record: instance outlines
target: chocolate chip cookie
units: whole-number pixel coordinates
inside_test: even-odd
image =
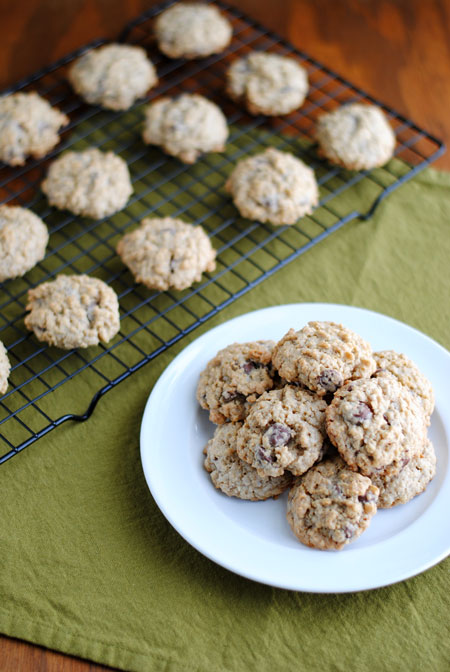
[[[34,213],[27,209],[17,206],[1,205],[0,210],[0,282],[10,278],[14,278],[22,276],[44,258],[49,236],[47,228],[43,221]]]
[[[227,71],[227,93],[233,100],[244,103],[250,114],[279,115],[287,114],[301,106],[305,99],[308,89],[308,81],[307,72],[292,58],[274,54],[259,52],[253,52],[234,61]]]
[[[185,94],[173,99],[164,97],[147,106],[143,134],[144,143],[160,146],[167,153],[178,158],[185,163],[192,164],[204,153],[224,151],[228,133],[228,128],[226,119],[219,107],[202,96],[195,94]]]
[[[307,546],[323,550],[339,550],[349,543],[357,539],[366,529],[377,510],[378,488],[372,484],[370,479],[349,469],[343,460],[338,457],[331,460],[327,460],[313,467],[295,483],[289,492],[287,514],[287,519],[296,537]]]
[[[237,450],[239,457],[256,469],[261,476],[280,476],[287,470],[296,475],[304,474],[322,455],[326,439],[325,418],[326,402],[311,392],[289,385],[282,388],[266,392],[253,403],[237,436]]]
[[[263,222],[268,222],[274,225],[292,225],[301,217],[312,213],[313,209],[318,203],[318,189],[313,170],[292,154],[269,148],[263,152],[239,161],[230,176],[226,184],[226,190],[231,194],[234,203],[242,216],[252,220]]]
[[[221,424],[230,420],[235,421],[242,420],[246,415],[251,404],[257,397],[273,387],[274,383],[271,362],[271,357],[274,341],[257,341],[246,343],[234,343],[221,350],[217,354],[208,364],[200,376],[197,391],[197,399],[201,407],[209,411],[210,420],[215,423]]]
[[[236,451],[236,442],[237,434],[243,423],[229,423],[217,426],[213,437],[208,443],[204,451],[206,458],[204,462],[205,469],[210,473],[211,479],[215,487],[221,490],[224,494],[242,499],[256,501],[278,496],[288,488],[292,481],[292,476],[287,473],[278,477],[262,476],[253,468],[239,458]]]
[[[69,123],[69,118],[57,109],[53,107],[43,98],[34,92],[29,93],[16,93],[0,97],[0,160],[12,166],[23,165],[28,157],[40,158],[46,155],[59,141],[59,130]]]
[[[63,349],[84,348],[111,340],[120,328],[118,299],[113,289],[101,280],[85,275],[58,275],[55,280],[43,283],[28,291],[28,302],[26,308],[30,312],[25,318],[25,326],[34,333],[38,340]]]

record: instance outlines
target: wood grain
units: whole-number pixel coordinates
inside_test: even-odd
[[[445,141],[450,142],[450,30],[450,0],[229,0],[232,4],[288,39],[298,47],[324,63]],[[80,46],[98,37],[114,38],[127,22],[156,3],[143,0],[0,0],[0,89],[31,73]],[[97,672],[110,669],[53,652],[16,640],[0,636],[0,672]],[[435,165],[443,169],[450,169],[450,154],[441,158]]]

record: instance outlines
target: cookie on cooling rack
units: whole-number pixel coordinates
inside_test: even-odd
[[[380,489],[378,508],[390,508],[394,506],[406,503],[424,491],[434,476],[436,471],[436,457],[433,445],[429,439],[426,439],[422,448],[419,453],[410,459],[406,458],[403,462],[400,472],[394,475],[384,474],[379,475],[375,474],[371,476],[372,483]]]
[[[344,105],[333,111],[320,116],[318,120],[315,135],[319,144],[320,152],[331,162],[342,166],[350,170],[358,170],[371,169],[386,164],[393,156],[396,141],[394,133],[382,109],[374,105],[354,103]]]
[[[244,419],[248,411],[250,405],[258,396],[272,388],[274,384],[271,359],[274,342],[267,340],[246,343],[234,343],[219,351],[213,359],[209,361],[206,367],[200,375],[197,391],[197,399],[201,407],[209,411],[210,420],[217,424]]]
[[[166,97],[162,98],[150,104],[146,110],[143,134],[143,139],[147,144],[160,146],[167,153],[178,158],[182,161],[189,164],[194,163],[203,153],[224,151],[228,133],[228,128],[226,119],[219,107],[202,96],[195,94],[183,94],[173,99]]]
[[[294,224],[300,217],[312,213],[313,209],[318,203],[318,186],[312,169],[291,154],[272,148],[268,148],[264,152],[244,159],[237,163],[226,184],[226,189],[231,195],[235,205],[243,217],[280,226]]]
[[[28,157],[40,158],[46,155],[59,141],[59,130],[69,123],[69,118],[51,105],[35,92],[10,94],[0,97],[0,160],[12,166],[23,165]]]
[[[54,281],[45,282],[28,291],[28,299],[26,310],[31,312],[24,318],[25,326],[34,333],[38,340],[63,349],[84,348],[110,341],[116,334],[120,327],[118,299],[113,289],[101,280],[85,275],[58,275]]]
[[[324,444],[326,440],[325,419],[326,402],[313,393],[298,387],[288,386],[266,392],[252,404],[237,437],[237,450],[239,457],[256,469],[261,476],[280,476],[287,470],[296,475],[301,475],[323,456]]]
[[[111,215],[120,210],[125,206],[133,190],[127,165],[123,159],[112,152],[102,152],[95,147],[81,152],[69,151],[60,156],[50,165],[47,176],[41,186],[51,205],[61,209],[67,209],[75,214],[97,219]]]
[[[213,437],[207,444],[204,450],[206,457],[204,463],[205,468],[208,472],[215,487],[228,496],[247,500],[258,501],[278,496],[288,488],[292,481],[292,475],[287,472],[280,477],[262,476],[253,468],[237,456],[236,445],[237,434],[243,424],[231,422],[217,427]]]
[[[401,384],[406,387],[422,406],[428,421],[434,409],[434,393],[430,382],[419,369],[413,361],[409,359],[406,355],[391,350],[377,352],[373,354],[376,364],[376,370],[374,374],[376,378],[382,376],[387,372],[394,375]]]
[[[331,403],[326,409],[326,425],[329,438],[336,447],[344,460],[353,470],[358,470],[367,476],[393,476],[400,472],[406,462],[421,451],[425,442],[427,425],[425,415],[421,407],[406,388],[400,385],[394,376],[389,374],[377,378],[360,378],[345,385],[336,392]]]
[[[117,244],[117,253],[133,274],[136,281],[142,283],[148,287],[163,291],[172,288],[179,290],[185,289],[200,280],[203,271],[214,271],[216,253],[207,235],[201,226],[195,226],[175,218],[167,217],[163,218],[145,218],[136,230],[125,235]]]
[[[234,61],[227,71],[227,93],[233,100],[244,103],[250,114],[279,115],[287,114],[303,105],[308,89],[308,79],[306,70],[297,63],[294,59],[276,54],[257,52],[253,52]]]
[[[170,58],[181,58],[192,59],[201,58],[221,52],[227,47],[231,40],[232,34],[232,28],[230,23],[219,11],[215,6],[198,3],[184,3],[180,2],[163,11],[155,20],[155,34],[159,49]]]
[[[1,205],[0,210],[0,282],[8,279],[22,276],[44,258],[49,236],[47,228],[43,221],[34,213],[27,209],[17,206]]]
[[[11,368],[6,349],[0,340],[0,394],[6,393],[8,386],[8,379],[10,372]]]
[[[273,362],[281,377],[292,383],[299,383],[321,396],[334,392],[348,380],[371,376],[376,368],[370,344],[357,334],[342,325],[327,321],[311,321],[299,331],[291,330],[276,344],[273,354]]]
[[[109,44],[88,51],[75,61],[68,72],[68,78],[76,92],[87,102],[91,104],[97,104],[105,108],[113,110],[128,110],[136,100],[145,95],[148,90],[156,85],[158,80],[155,68],[142,47],[122,44]]]
[[[289,493],[287,512],[287,519],[296,537],[307,546],[323,550],[340,550],[347,544],[357,539],[366,529],[377,510],[378,488],[366,477],[351,470],[340,457],[327,460],[313,467],[294,484]]]

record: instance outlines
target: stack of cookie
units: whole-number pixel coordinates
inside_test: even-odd
[[[338,550],[354,540],[366,529],[377,510],[405,503],[423,491],[434,475],[436,460],[433,447],[427,436],[434,400],[431,384],[409,358],[393,351],[375,352],[364,339],[344,326],[330,322],[310,322],[299,331],[290,330],[279,342],[265,341],[231,345],[218,352],[200,375],[196,398],[217,426],[214,435],[205,448],[205,466],[215,486],[227,495],[255,501],[277,496],[289,488],[287,518],[294,533],[301,542],[313,548]]]

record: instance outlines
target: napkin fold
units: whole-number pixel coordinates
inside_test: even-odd
[[[144,481],[139,454],[139,428],[144,406],[155,381],[177,353],[202,332],[237,315],[266,306],[294,302],[331,302],[365,307],[404,321],[449,348],[450,223],[450,175],[428,169],[382,202],[371,220],[351,222],[244,296],[102,398],[89,422],[62,426],[0,467],[1,518],[0,527],[0,629],[3,633],[124,670],[178,672],[218,672],[286,670],[381,671],[447,670],[450,656],[447,619],[450,603],[449,560],[443,562],[421,575],[393,586],[354,594],[330,595],[285,591],[252,582],[231,573],[202,556],[177,534],[156,506]],[[75,402],[82,402],[87,386],[74,380],[69,391]]]

